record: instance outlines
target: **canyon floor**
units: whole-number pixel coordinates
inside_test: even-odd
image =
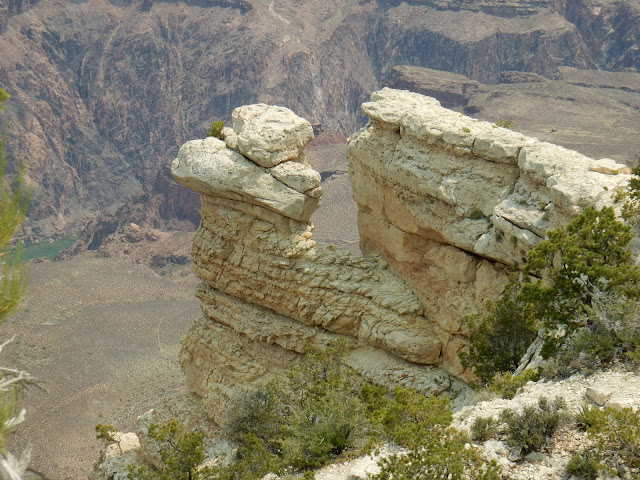
[[[146,266],[134,265],[89,254],[69,261],[33,264],[21,310],[3,325],[3,338],[16,336],[3,354],[3,364],[26,370],[45,382],[45,392],[32,387],[26,394],[27,419],[11,440],[10,450],[17,452],[29,442],[33,448],[32,467],[54,480],[85,478],[98,454],[100,443],[95,437],[95,424],[110,423],[123,430],[133,430],[137,416],[148,410],[161,398],[184,387],[182,375],[177,364],[178,342],[189,324],[199,313],[198,303],[193,294],[195,279],[191,274],[171,280],[159,276]]]

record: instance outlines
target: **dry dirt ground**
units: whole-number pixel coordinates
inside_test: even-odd
[[[134,428],[136,417],[151,408],[161,398],[184,387],[183,378],[177,363],[178,343],[190,323],[199,313],[198,303],[193,294],[195,279],[192,275],[171,280],[159,276],[147,267],[88,255],[65,261],[32,265],[27,289],[20,311],[3,325],[0,338],[15,336],[15,340],[2,354],[2,364],[22,368],[45,381],[47,392],[30,389],[26,396],[27,419],[13,438],[9,449],[16,451],[29,442],[33,447],[32,466],[53,479],[84,479],[98,455],[100,444],[95,438],[94,426],[98,423],[112,423],[119,429],[128,431]]]

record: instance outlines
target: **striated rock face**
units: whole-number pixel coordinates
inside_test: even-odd
[[[204,315],[192,325],[183,342],[181,362],[189,387],[202,396],[204,407],[216,421],[222,422],[228,400],[244,390],[266,382],[272,374],[285,368],[310,347],[322,348],[335,338],[347,338],[352,348],[348,361],[362,373],[383,384],[395,385],[409,382],[427,394],[451,388],[453,381],[445,374],[430,366],[439,364],[442,346],[430,323],[423,315],[423,307],[406,283],[387,269],[385,262],[375,257],[363,258],[331,246],[317,243],[312,239],[310,216],[320,202],[319,174],[306,165],[301,149],[311,138],[309,123],[295,117],[295,129],[289,121],[294,114],[287,109],[262,106],[250,106],[235,110],[233,133],[226,129],[226,142],[213,138],[188,142],[181,149],[171,169],[179,183],[202,193],[201,225],[194,239],[192,257],[195,273],[203,281],[197,290]],[[289,157],[274,167],[261,166],[228,146],[240,149],[238,137],[247,132],[261,132],[259,141],[245,144],[244,152],[265,151],[275,158]],[[263,110],[261,115],[243,115],[257,109]],[[254,156],[263,163],[264,154]],[[286,152],[299,151],[294,157]]]
[[[457,354],[464,341],[465,327],[463,319],[482,310],[487,299],[496,298],[501,292],[510,270],[524,262],[527,251],[545,237],[546,230],[564,225],[585,207],[599,207],[613,203],[612,195],[628,181],[629,168],[608,159],[596,161],[572,151],[444,109],[436,100],[413,93],[386,88],[373,94],[371,102],[363,104],[363,110],[371,119],[369,125],[350,138],[348,150],[351,183],[359,211],[359,226],[362,253],[379,253],[388,261],[392,271],[407,281],[419,299],[443,346],[441,366],[452,372],[461,373]]]
[[[178,182],[202,194],[201,225],[193,241],[192,258],[195,272],[202,282],[196,291],[204,314],[192,325],[182,344],[181,362],[189,387],[202,397],[205,410],[218,422],[223,422],[228,401],[243,391],[265,382],[311,347],[324,348],[332,339],[345,338],[352,349],[347,362],[366,376],[384,385],[409,384],[428,394],[461,388],[448,374],[465,377],[456,355],[465,344],[465,317],[483,310],[486,300],[499,296],[510,271],[522,264],[527,251],[544,237],[546,230],[565,224],[585,207],[611,204],[614,192],[628,181],[629,168],[610,160],[595,161],[579,154],[442,108],[435,99],[404,91],[383,89],[361,108],[372,121],[348,141],[349,172],[358,209],[362,257],[313,241],[310,217],[320,201],[319,175],[307,166],[302,151],[312,127],[286,109],[255,105],[235,110],[233,131],[226,128],[224,141],[212,138],[185,143],[171,169]],[[256,132],[240,147],[243,132]]]

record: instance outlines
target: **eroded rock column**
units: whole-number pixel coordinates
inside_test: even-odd
[[[204,313],[191,327],[182,344],[181,362],[189,387],[202,397],[204,408],[220,423],[230,399],[242,392],[264,383],[299,357],[309,346],[322,348],[335,338],[346,337],[352,349],[348,360],[356,369],[377,382],[391,386],[399,384],[412,385],[426,393],[443,391],[451,387],[452,381],[447,375],[431,366],[441,363],[442,344],[430,321],[424,315],[423,305],[406,283],[387,268],[386,262],[377,256],[363,258],[313,240],[310,218],[321,199],[320,176],[305,162],[303,148],[313,137],[310,124],[285,108],[251,104],[233,112],[233,129],[224,129],[224,141],[213,138],[188,142],[181,149],[172,167],[174,178],[202,195],[201,225],[194,239],[192,254],[195,272],[202,282],[196,291]]]
[[[600,207],[613,204],[613,195],[629,181],[629,169],[609,159],[593,160],[578,153],[442,108],[437,100],[414,93],[386,88],[376,93],[361,108],[371,119],[368,125],[349,139],[348,153],[350,177],[359,212],[358,223],[363,253],[380,253],[389,263],[391,270],[408,283],[419,299],[443,346],[441,367],[458,374],[462,372],[457,353],[466,343],[466,317],[484,311],[486,301],[501,295],[509,273],[523,265],[527,251],[543,239],[547,230],[563,226],[586,207]]]

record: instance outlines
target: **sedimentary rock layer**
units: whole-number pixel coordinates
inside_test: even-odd
[[[222,423],[229,400],[243,391],[265,382],[300,356],[309,347],[324,348],[334,339],[345,338],[351,350],[348,360],[359,372],[376,381],[390,386],[405,383],[410,378],[415,386],[427,394],[449,389],[453,382],[446,373],[431,367],[441,362],[442,345],[430,321],[424,317],[422,304],[403,280],[388,269],[385,261],[376,256],[362,257],[313,241],[309,218],[320,202],[319,175],[306,164],[302,148],[312,137],[309,124],[286,109],[259,105],[237,108],[233,115],[234,129],[224,129],[224,141],[213,138],[188,142],[181,149],[172,167],[175,178],[184,185],[202,194],[201,225],[193,241],[192,258],[195,272],[202,282],[197,291],[204,315],[193,324],[183,342],[181,360],[190,388],[203,397],[203,404],[213,418]]]
[[[425,316],[431,320],[443,346],[443,368],[459,372],[457,353],[464,342],[465,317],[482,311],[486,301],[500,295],[509,272],[524,262],[527,251],[541,240],[548,229],[564,225],[587,206],[599,207],[613,203],[613,194],[628,181],[629,168],[608,159],[594,160],[572,151],[442,108],[436,100],[418,94],[390,89],[373,93],[371,101],[363,104],[363,110],[371,119],[368,126],[350,137],[348,151],[350,174],[355,199],[358,204],[361,248],[364,253],[379,253],[388,261],[392,270],[409,283],[422,304]]]
[[[299,358],[309,347],[324,349],[333,339],[346,339],[350,352],[346,361],[364,375],[383,385],[409,384],[428,394],[460,387],[448,374],[466,376],[456,355],[466,342],[465,316],[483,311],[486,300],[500,296],[509,272],[521,265],[527,251],[543,238],[547,229],[563,225],[585,207],[611,204],[613,193],[628,181],[628,169],[610,160],[595,161],[579,154],[442,108],[433,98],[384,88],[362,106],[371,123],[350,138],[348,150],[350,174],[359,211],[362,257],[313,241],[310,219],[321,198],[318,175],[307,164],[302,150],[311,137],[309,124],[286,109],[259,104],[235,109],[233,129],[224,129],[222,139],[196,140],[183,145],[171,169],[178,182],[202,194],[201,225],[193,241],[192,256],[195,273],[202,281],[196,292],[204,314],[193,324],[182,343],[181,363],[190,388],[203,398],[203,406],[217,422],[224,422],[226,407],[235,396],[265,382]]]

